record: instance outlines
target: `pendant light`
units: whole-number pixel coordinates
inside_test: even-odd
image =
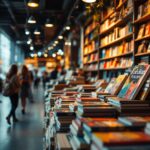
[[[28,7],[30,7],[34,8],[39,7],[39,0],[29,0],[29,2],[27,4]]]
[[[47,19],[45,25],[45,27],[53,27],[55,25],[49,20],[51,19]]]
[[[41,33],[37,28],[34,32],[35,35],[40,35]]]
[[[82,0],[83,2],[88,3],[93,3],[97,1],[95,0]]]
[[[36,22],[35,18],[32,16],[30,16],[28,20],[28,23],[31,24],[35,24]]]

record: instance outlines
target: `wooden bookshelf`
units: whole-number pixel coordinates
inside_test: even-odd
[[[100,49],[104,49],[105,48],[116,44],[123,41],[124,40],[131,38],[132,38],[133,34],[134,33],[129,33],[129,34],[123,37],[121,37],[117,39],[112,42],[111,42],[108,44],[100,47]]]
[[[97,52],[99,50],[97,49],[96,49],[92,51],[87,53],[88,54],[84,54],[84,57],[92,54]]]
[[[95,63],[99,62],[97,61],[99,60],[96,60],[92,61],[84,63],[84,65]]]
[[[125,56],[133,54],[133,51],[126,53],[115,56],[110,57],[106,58],[100,58],[100,61],[103,61],[116,58]]]
[[[116,70],[123,70],[131,68],[131,66],[127,67],[120,67],[114,68],[110,68],[98,69],[101,71],[105,71],[114,70],[118,71]]]
[[[85,34],[85,37],[89,36],[90,34],[96,30],[98,30],[98,29],[97,25],[96,27],[89,32],[90,33]]]
[[[149,21],[150,19],[150,13],[147,14],[138,19],[134,21],[134,24],[137,24],[142,23],[146,21]]]
[[[143,56],[150,55],[150,52],[145,52],[147,53],[143,53],[135,54],[136,58],[137,57]]]
[[[141,42],[141,41],[150,39],[150,35],[142,37],[134,40],[136,41],[134,42]]]
[[[122,3],[121,5],[120,3],[120,5],[116,7],[116,11],[119,11],[125,3],[127,3],[128,0],[124,0]]]

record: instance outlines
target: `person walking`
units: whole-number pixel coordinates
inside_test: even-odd
[[[13,118],[13,122],[18,122],[18,119],[16,117],[16,112],[15,114],[18,104],[19,96],[20,82],[19,77],[17,73],[18,73],[18,68],[16,64],[14,64],[10,67],[9,71],[6,76],[6,83],[4,83],[9,85],[9,88],[10,92],[9,90],[10,95],[9,96],[11,104],[11,109],[7,117],[6,116],[7,123],[11,125],[11,117]]]
[[[22,108],[22,114],[24,115],[26,112],[26,98],[30,97],[29,96],[30,82],[30,77],[28,69],[25,65],[23,65],[21,71],[20,77],[21,83],[21,88],[20,93]]]

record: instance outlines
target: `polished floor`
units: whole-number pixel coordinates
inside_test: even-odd
[[[43,91],[40,87],[39,89],[34,90],[34,99],[35,103],[33,103],[33,104],[28,101],[27,109],[27,113],[26,115],[22,115],[21,113],[21,109],[20,104],[17,110],[17,117],[20,121],[17,123],[11,125],[8,125],[5,119],[10,109],[10,103],[8,98],[0,96],[0,101],[1,99],[2,103],[0,103],[0,150],[42,150],[43,148],[42,139],[43,141]]]

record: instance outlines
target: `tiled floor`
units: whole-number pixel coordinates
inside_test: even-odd
[[[20,121],[17,123],[10,126],[7,123],[5,119],[10,109],[10,103],[8,98],[3,98],[5,97],[0,96],[0,100],[2,100],[2,103],[0,103],[0,150],[42,150],[43,146],[42,144],[43,136],[43,124],[42,126],[43,120],[43,93],[42,89],[39,89],[34,91],[34,97],[35,103],[31,104],[28,100],[27,113],[26,115],[22,115],[21,113],[21,109],[20,104],[17,110],[17,117]]]

